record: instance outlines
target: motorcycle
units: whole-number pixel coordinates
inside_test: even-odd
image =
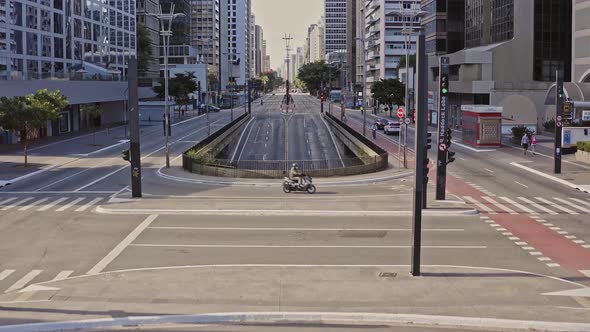
[[[312,178],[306,175],[302,175],[303,179],[302,184],[298,184],[297,180],[293,180],[287,177],[284,178],[283,189],[284,193],[289,193],[293,191],[304,191],[310,194],[314,194],[316,191],[316,187],[312,183]]]

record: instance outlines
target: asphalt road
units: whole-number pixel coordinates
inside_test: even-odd
[[[272,160],[306,161],[311,160],[331,160],[328,164],[332,167],[342,167],[341,154],[331,135],[328,126],[324,121],[315,105],[306,95],[294,95],[295,108],[292,112],[284,113],[280,110],[282,96],[268,96],[264,98],[264,105],[257,104],[253,111],[253,119],[248,124],[235,148],[230,154],[233,161]]]

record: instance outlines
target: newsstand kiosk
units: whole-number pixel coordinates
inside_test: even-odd
[[[463,142],[474,147],[501,147],[502,117],[503,108],[494,106],[484,105],[461,105],[462,116]]]

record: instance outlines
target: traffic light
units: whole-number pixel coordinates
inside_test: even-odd
[[[325,101],[325,97],[323,94],[321,97],[321,102],[324,103]]]
[[[447,149],[452,145],[452,129],[448,128],[446,133],[446,137]]]
[[[455,154],[457,153],[450,151],[448,151],[447,154],[447,165],[450,164],[456,160],[455,158]]]
[[[445,95],[449,93],[449,82],[448,75],[444,74],[442,75],[441,76],[440,84],[441,88],[441,92],[444,96]]]
[[[122,151],[122,159],[126,161],[130,162],[130,151],[129,149],[127,150]]]
[[[426,150],[430,150],[431,149],[432,137],[432,133],[427,133],[427,137],[425,147]]]
[[[429,169],[430,159],[427,157],[425,157],[423,167],[423,173],[424,183],[425,185],[428,183],[429,179],[428,174],[429,176]],[[425,154],[427,154],[427,151],[425,151]]]

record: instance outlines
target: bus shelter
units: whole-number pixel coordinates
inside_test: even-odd
[[[503,108],[494,106],[484,105],[461,105],[462,117],[462,132],[463,142],[474,147],[501,147],[501,142],[502,116]]]

